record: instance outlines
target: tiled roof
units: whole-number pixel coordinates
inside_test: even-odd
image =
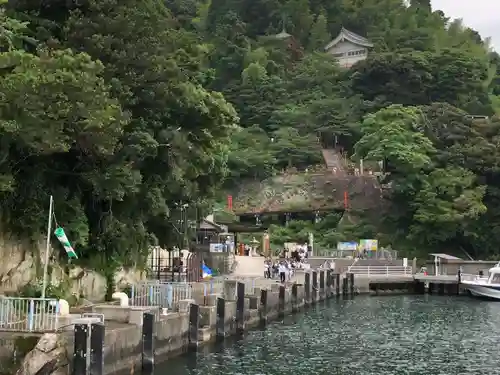
[[[337,37],[330,42],[326,47],[325,45],[325,50],[329,50],[340,42],[344,40],[346,40],[358,45],[366,47],[373,47],[373,44],[367,39],[342,27],[341,31],[340,32]]]

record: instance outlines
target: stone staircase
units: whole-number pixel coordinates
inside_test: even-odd
[[[325,163],[327,167],[330,171],[333,171],[334,167],[336,170],[336,174],[342,175],[346,174],[344,162],[342,156],[334,149],[322,149],[322,153]]]

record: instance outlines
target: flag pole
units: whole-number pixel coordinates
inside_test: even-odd
[[[48,268],[50,248],[50,241],[52,225],[53,207],[53,196],[51,195],[50,197],[49,212],[47,230],[47,234],[46,247],[44,263],[43,272],[43,283],[41,295],[41,298],[45,298],[47,285],[48,281]]]

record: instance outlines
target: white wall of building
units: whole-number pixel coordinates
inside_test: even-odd
[[[342,41],[328,50],[326,52],[336,58],[340,65],[344,67],[349,67],[359,61],[366,60],[368,53],[367,47],[360,46],[348,41]]]

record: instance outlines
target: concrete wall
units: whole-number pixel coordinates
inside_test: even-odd
[[[198,331],[200,344],[215,339],[216,315],[216,306],[218,297],[225,298],[226,331],[234,334],[236,311],[236,292],[237,280],[226,280],[223,285],[223,292],[204,296],[198,294],[194,300],[184,300],[179,302],[176,311],[161,316],[159,309],[154,307],[124,307],[109,305],[93,306],[93,312],[105,314],[106,320],[105,355],[105,373],[109,374],[122,371],[128,373],[139,366],[142,343],[142,316],[145,311],[152,311],[157,317],[155,329],[156,346],[156,354],[164,359],[183,351],[189,343],[189,312],[190,304],[198,302],[200,310],[200,327]],[[255,326],[260,322],[260,305],[261,287],[254,287],[245,294],[245,329]],[[306,303],[313,303],[312,299],[306,302],[306,293],[304,285],[297,284],[297,304],[292,303],[292,283],[286,283],[284,313],[288,314],[292,312],[293,308],[300,308]],[[268,319],[274,319],[279,313],[279,283],[273,282],[261,286],[268,290]],[[316,295],[316,301],[324,300],[334,292],[334,288],[326,289],[326,271],[325,274],[325,289],[314,292],[310,285],[309,296]],[[72,330],[63,334],[66,338],[70,359],[72,354],[73,343]],[[320,275],[318,271],[318,287]]]

